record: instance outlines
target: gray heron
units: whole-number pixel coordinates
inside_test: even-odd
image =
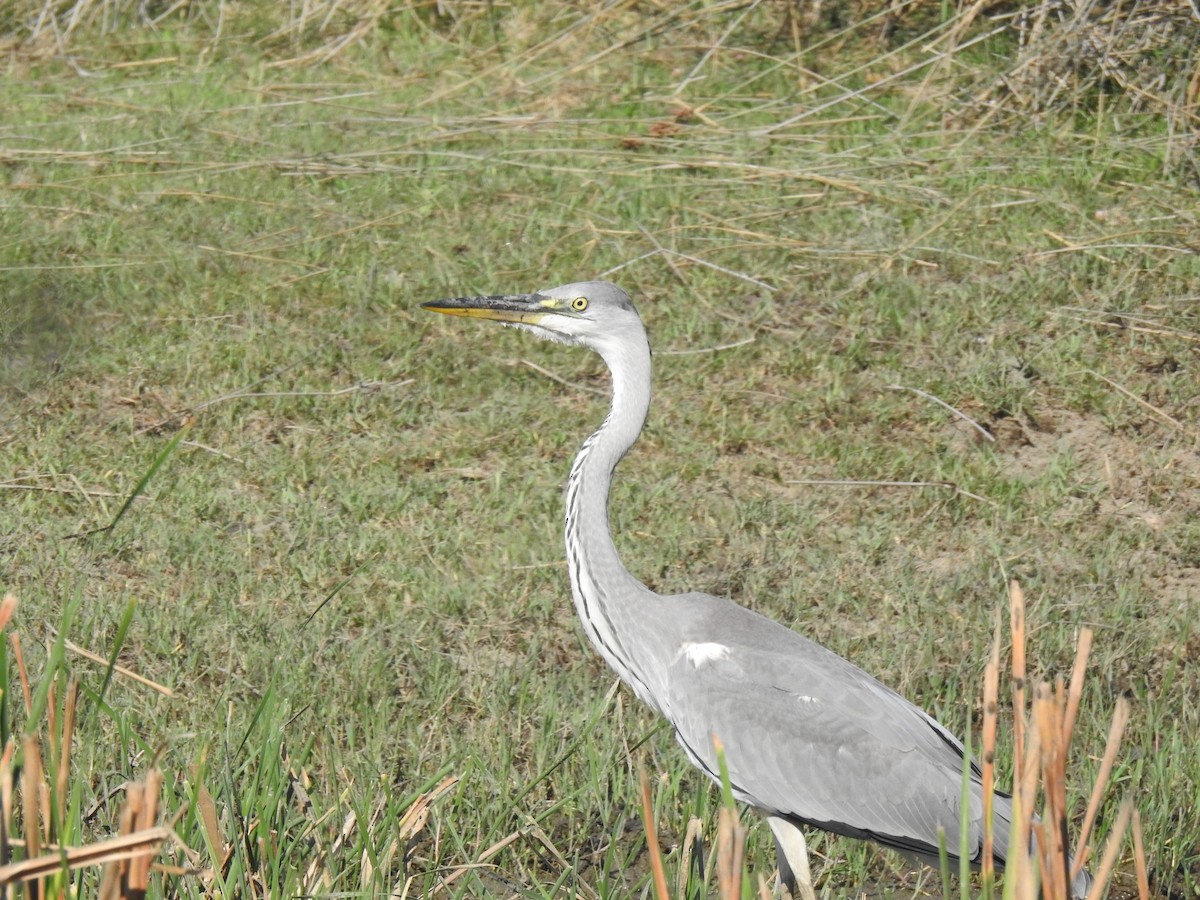
[[[609,527],[608,499],[615,468],[637,440],[646,419],[651,395],[651,353],[645,328],[628,294],[609,282],[583,282],[521,295],[452,298],[422,304],[438,313],[493,320],[531,332],[540,338],[587,347],[601,355],[612,375],[611,408],[602,425],[584,441],[572,465],[566,488],[565,545],[574,605],[588,639],[625,684],[645,703],[668,720],[690,762],[719,783],[714,734],[722,741],[734,796],[764,815],[775,839],[781,885],[809,900],[815,898],[802,828],[809,827],[874,842],[935,866],[943,844],[956,866],[960,840],[965,751],[961,741],[939,722],[852,663],[785,626],[723,598],[701,593],[659,595],[630,573],[619,558]],[[977,866],[983,843],[983,793],[979,767],[969,762],[968,845]],[[1010,852],[1011,800],[997,792],[994,802],[994,855],[1001,868]],[[1082,872],[1071,888],[1076,897],[1085,897],[1089,877]]]

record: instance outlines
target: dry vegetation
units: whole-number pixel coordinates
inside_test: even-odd
[[[151,865],[162,844],[170,838],[170,827],[156,822],[162,776],[152,765],[144,778],[126,784],[121,793],[118,833],[107,839],[78,844],[79,786],[71,774],[79,693],[78,680],[66,680],[56,664],[41,674],[26,671],[19,632],[8,629],[19,604],[11,593],[0,602],[0,637],[7,646],[0,653],[0,700],[10,701],[0,726],[0,886],[22,885],[28,897],[51,898],[69,896],[69,872],[92,867],[103,869],[98,891],[101,900],[129,900],[144,896],[150,881]],[[11,722],[8,717],[16,712],[9,696],[19,687],[25,722]]]

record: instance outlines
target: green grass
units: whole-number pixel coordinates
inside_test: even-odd
[[[852,99],[837,98],[924,58],[916,44],[888,60],[872,25],[803,56],[829,83],[806,76],[774,10],[759,9],[731,30],[733,12],[690,6],[677,16],[544,5],[444,20],[401,6],[329,60],[277,66],[328,45],[349,20],[281,34],[266,4],[217,23],[200,15],[142,28],[131,18],[61,54],[12,51],[0,125],[0,573],[21,601],[17,624],[31,669],[46,666],[39,648],[76,602],[69,639],[175,690],[169,699],[116,675],[100,702],[105,669],[69,655],[50,664],[83,680],[74,774],[85,810],[161,751],[168,813],[183,811],[176,830],[209,875],[157,880],[153,893],[379,894],[407,883],[413,897],[453,874],[449,895],[628,896],[646,883],[636,766],[652,772],[665,850],[694,814],[714,823],[718,799],[631,694],[605,695],[613,680],[575,626],[560,543],[561,488],[573,450],[604,415],[602,364],[584,353],[421,313],[419,301],[450,295],[528,290],[610,272],[634,294],[656,347],[656,399],[643,441],[621,468],[611,507],[626,563],[655,589],[726,593],[845,654],[961,732],[977,725],[983,666],[1008,579],[1019,576],[1030,597],[1035,659],[1047,675],[1068,666],[1079,625],[1098,633],[1072,781],[1082,805],[1115,697],[1128,694],[1134,710],[1100,837],[1126,794],[1144,816],[1153,882],[1164,897],[1200,894],[1200,758],[1195,753],[1200,555],[1200,334],[1196,196],[1165,160],[1165,129],[1112,117],[979,118],[956,97],[1010,49],[1000,37],[957,56],[954,79],[918,71]],[[916,881],[898,858],[817,835],[815,871],[831,898],[853,887],[904,895]],[[447,775],[460,776],[410,846],[398,826],[404,810]],[[69,536],[108,524],[192,411],[195,423],[109,535]],[[820,479],[948,481],[983,500],[945,489],[802,485]],[[225,848],[208,847],[195,799],[211,791]],[[76,838],[109,833],[116,801],[76,827]],[[752,831],[750,871],[773,867],[770,836]],[[990,429],[994,444],[916,392],[929,392]],[[4,698],[17,730],[28,727],[12,693]],[[483,868],[461,869],[513,834]]]

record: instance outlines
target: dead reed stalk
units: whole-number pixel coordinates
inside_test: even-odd
[[[70,835],[79,833],[73,824],[60,821],[69,808],[71,754],[78,714],[78,682],[72,677],[63,698],[57,696],[58,672],[43,673],[47,700],[43,722],[26,722],[23,729],[13,728],[3,735],[3,750],[0,754],[0,886],[23,884],[26,896],[42,898],[67,897],[73,888],[65,873],[83,867],[104,866],[98,896],[103,900],[145,897],[154,859],[173,832],[168,826],[155,825],[163,777],[153,766],[143,779],[127,784],[120,816],[118,836],[75,846],[62,845],[57,829],[62,825]],[[17,599],[10,593],[0,603],[0,631],[12,646],[15,673],[21,685],[26,716],[33,710],[34,687],[23,661],[18,633],[7,628],[17,610]],[[3,683],[11,686],[10,673],[4,672]],[[0,702],[10,701],[0,691]]]
[[[1122,698],[1117,701],[1102,762],[1091,790],[1076,852],[1069,851],[1067,798],[1069,751],[1082,700],[1084,677],[1093,639],[1091,629],[1080,630],[1069,687],[1060,676],[1052,683],[1041,681],[1034,688],[1032,701],[1027,707],[1026,632],[1026,607],[1024,593],[1014,580],[1009,591],[1013,651],[1012,672],[1014,754],[1014,818],[1007,877],[1014,882],[1010,895],[1023,900],[1069,900],[1071,883],[1090,857],[1088,839],[1108,783],[1128,715],[1128,705]],[[1111,879],[1132,808],[1126,800],[1094,876],[1088,900],[1099,900]],[[983,755],[985,772],[995,753],[995,729],[988,726],[988,710],[998,701],[998,686],[990,670],[985,677]],[[1035,837],[1036,853],[1032,860],[1016,849],[1030,844],[1030,836]],[[1135,857],[1139,872],[1145,869],[1144,849],[1135,841]],[[1042,800],[1041,814],[1037,813],[1038,793]],[[1148,885],[1139,894],[1148,900]]]

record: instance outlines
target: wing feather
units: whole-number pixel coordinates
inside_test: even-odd
[[[787,628],[739,607],[723,604],[694,619],[687,640],[722,645],[729,651],[695,660],[678,653],[666,670],[666,710],[676,729],[678,740],[695,763],[715,777],[717,763],[711,737],[715,733],[723,743],[735,794],[758,809],[855,837],[870,838],[922,856],[938,853],[939,829],[944,829],[947,848],[953,852],[959,845],[963,750],[956,738],[928,715],[854,665]],[[981,843],[982,802],[973,795],[969,820],[971,847]]]

